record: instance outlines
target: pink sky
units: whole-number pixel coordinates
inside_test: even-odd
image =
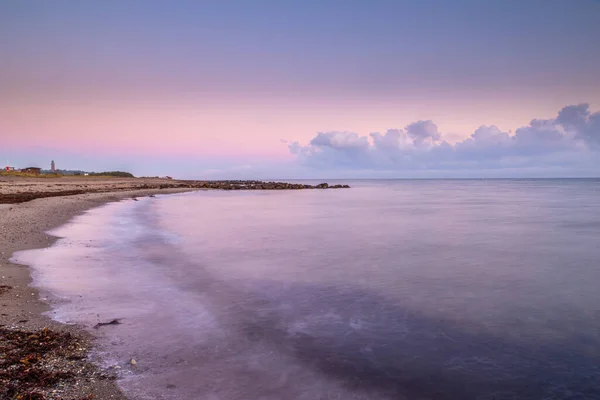
[[[468,98],[444,98],[411,96],[370,100],[352,98],[340,99],[314,98],[276,99],[236,99],[228,101],[224,99],[125,99],[90,98],[80,101],[65,98],[37,100],[25,97],[20,101],[4,100],[0,112],[0,130],[3,134],[2,145],[4,149],[23,149],[32,144],[44,147],[96,153],[153,155],[164,154],[265,157],[273,160],[290,158],[289,152],[282,140],[307,142],[320,131],[350,131],[365,135],[371,132],[403,127],[416,120],[433,119],[448,142],[468,137],[479,125],[494,124],[507,131],[525,125],[533,118],[550,118],[563,106],[581,97],[581,91],[539,99],[539,93],[529,98],[522,93],[516,101],[512,95],[476,93]],[[591,94],[587,97],[593,99],[592,108],[600,102],[600,94]]]

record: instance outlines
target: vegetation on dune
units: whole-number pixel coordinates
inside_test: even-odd
[[[51,175],[53,174],[58,175],[66,175],[70,176],[75,175],[83,175],[87,172],[80,170],[64,170],[58,169],[54,171],[50,170],[42,170],[41,172],[42,174]]]
[[[134,175],[128,172],[119,171],[93,172],[89,173],[82,171],[76,171],[58,170],[54,172],[47,170],[42,170],[40,174],[35,174],[18,171],[12,171],[0,170],[0,176],[22,177],[31,178],[58,178],[64,176],[79,176],[102,177],[111,177],[134,178]]]
[[[54,172],[61,175],[72,176],[82,176],[80,175],[89,176],[96,176],[96,177],[100,176],[125,177],[132,178],[135,176],[129,172],[119,171],[92,172],[88,172],[80,170],[57,170]],[[52,174],[53,172],[49,170],[43,170],[42,173],[45,174]]]
[[[90,173],[89,172],[89,176],[108,176],[117,177],[130,178],[134,178],[134,175],[128,172],[118,171],[106,171],[108,172]]]
[[[36,174],[28,173],[17,171],[12,171],[0,170],[0,176],[22,177],[38,178],[42,177],[43,178],[47,178],[58,177],[61,175],[57,174]]]

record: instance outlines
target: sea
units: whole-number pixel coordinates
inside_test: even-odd
[[[83,325],[99,337],[93,359],[119,376],[118,383],[130,399],[272,400],[519,399],[600,399],[600,179],[497,180],[384,180],[329,182],[350,184],[352,189],[281,191],[203,191],[126,200],[92,209],[50,233],[61,238],[52,247],[15,254],[15,261],[32,265],[34,284],[52,306],[51,317],[62,322]],[[94,326],[117,318],[121,324]]]

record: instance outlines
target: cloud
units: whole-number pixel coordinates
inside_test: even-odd
[[[576,138],[588,144],[589,146],[597,148],[600,144],[600,111],[593,114],[589,111],[589,104],[580,104],[578,105],[564,107],[559,113],[556,121],[568,131],[573,132]]]
[[[289,150],[303,166],[318,168],[387,171],[460,170],[487,169],[544,169],[569,168],[579,171],[600,172],[600,112],[592,113],[587,104],[565,106],[554,119],[534,119],[526,126],[520,127],[512,134],[501,130],[495,125],[481,126],[468,138],[453,144],[448,142],[432,121],[417,121],[408,125],[403,129],[391,129],[383,133],[375,132],[365,137],[353,132],[319,132],[306,146],[294,141],[288,144]]]
[[[438,130],[437,126],[430,120],[425,121],[419,121],[409,124],[405,129],[408,136],[414,140],[415,144],[420,145],[426,141],[435,142],[441,140],[441,135]]]
[[[329,132],[325,133],[318,133],[316,137],[311,140],[310,145],[328,147],[335,149],[343,149],[347,150],[354,149],[367,149],[369,146],[369,140],[365,137],[361,137],[357,134],[352,132]]]

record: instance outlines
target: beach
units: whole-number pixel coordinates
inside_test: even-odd
[[[7,203],[18,203],[39,198],[74,195],[79,194],[104,194],[118,192],[127,192],[139,190],[188,189],[197,182],[193,181],[185,181],[155,178],[125,178],[72,176],[50,177],[23,177],[7,175],[0,175],[0,204]],[[136,193],[128,193],[123,196],[132,196]]]
[[[57,238],[47,235],[47,231],[64,224],[77,215],[87,210],[109,202],[156,194],[176,193],[191,190],[187,188],[157,188],[131,190],[137,186],[166,184],[164,182],[147,180],[93,179],[74,178],[70,179],[5,179],[0,181],[0,193],[18,195],[25,193],[55,192],[62,193],[81,189],[101,190],[101,193],[87,193],[75,195],[40,198],[18,204],[0,204],[0,288],[0,327],[17,331],[38,332],[45,328],[58,332],[67,332],[80,338],[82,348],[89,348],[91,337],[79,327],[57,323],[43,314],[49,310],[49,306],[39,298],[37,290],[30,287],[31,277],[29,267],[14,264],[9,261],[13,252],[50,246]],[[75,399],[84,398],[105,399],[125,399],[109,376],[92,367],[84,360],[64,361],[65,365],[70,364],[75,375],[48,388],[41,387],[30,392],[46,394],[46,398]]]
[[[5,329],[0,346],[5,346],[11,332],[21,332],[25,337],[40,333],[45,327],[58,335],[64,332],[74,335],[75,344],[81,342],[78,348],[89,349],[93,338],[80,327],[58,323],[45,315],[50,309],[49,305],[41,299],[37,290],[29,286],[32,281],[30,270],[27,266],[11,263],[10,259],[14,252],[47,247],[53,244],[57,238],[45,233],[64,224],[74,217],[88,210],[110,202],[124,200],[135,201],[139,197],[186,192],[203,189],[244,190],[295,189],[315,188],[308,185],[252,181],[191,181],[155,178],[125,178],[68,176],[57,178],[0,176],[0,328]],[[52,366],[49,371],[55,373],[62,369],[68,369],[68,375],[56,384],[26,390],[22,393],[42,393],[46,398],[75,399],[83,398],[106,399],[124,399],[123,395],[113,382],[113,377],[88,363],[85,359],[77,360],[63,360],[60,366]],[[69,358],[69,353],[58,357]]]

